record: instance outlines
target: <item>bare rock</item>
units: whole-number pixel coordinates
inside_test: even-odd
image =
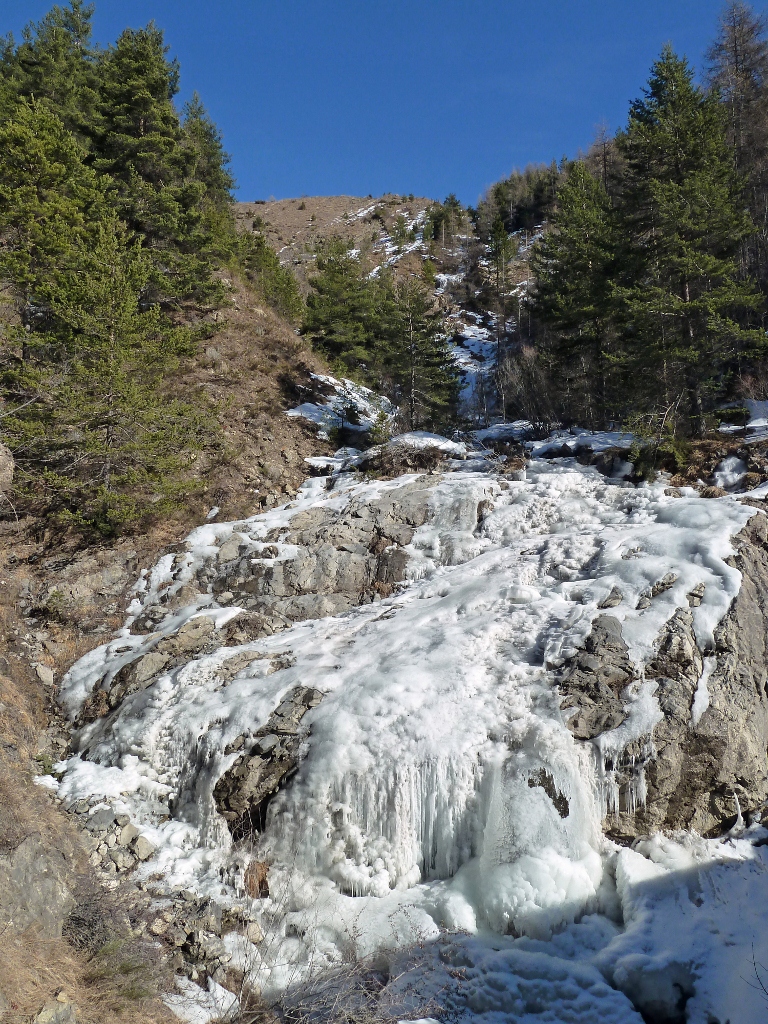
[[[137,857],[140,861],[144,861],[150,858],[155,853],[155,846],[144,836],[140,835],[135,841],[133,845],[133,849]]]
[[[568,727],[577,739],[591,739],[621,724],[626,716],[620,696],[623,690],[633,677],[634,669],[628,655],[627,646],[623,639],[621,622],[612,616],[602,615],[596,619],[583,649],[563,669],[559,683],[562,696],[561,706],[564,711],[573,709],[566,719]]]
[[[8,855],[0,857],[0,930],[8,929],[19,933],[33,927],[42,938],[51,939],[60,938],[63,926],[75,902],[73,894],[74,878],[71,865],[63,853],[53,848],[45,847],[38,836],[30,836]]]
[[[53,999],[48,1001],[34,1018],[33,1024],[77,1024],[77,1016],[75,1007],[66,994],[62,991]]]
[[[602,610],[609,609],[620,605],[624,597],[615,585],[611,590],[608,596],[601,601],[598,606]]]
[[[51,688],[54,684],[54,673],[53,669],[46,665],[41,663],[36,663],[34,667],[36,676],[42,684]]]
[[[768,559],[768,519],[762,513],[753,517],[734,542],[738,552],[733,562],[743,575],[740,591],[715,634],[716,667],[707,681],[709,704],[695,727],[690,713],[704,664],[694,636],[691,608],[678,609],[658,638],[655,656],[646,668],[646,677],[658,681],[657,698],[664,717],[653,732],[653,753],[645,765],[647,803],[632,812],[627,801],[617,818],[606,823],[612,832],[628,838],[662,829],[693,829],[703,834],[720,834],[735,821],[735,797],[745,815],[760,808],[768,796]],[[627,766],[616,766],[620,786],[629,782],[629,760],[639,752],[627,751]],[[703,588],[695,588],[689,596],[689,604],[695,608],[703,596]]]
[[[296,771],[299,763],[300,740],[303,734],[302,721],[307,712],[321,702],[323,694],[312,687],[296,687],[287,694],[258,733],[253,738],[239,737],[227,751],[243,750],[231,767],[221,776],[214,789],[214,800],[234,837],[239,839],[263,830],[269,804],[272,798]]]

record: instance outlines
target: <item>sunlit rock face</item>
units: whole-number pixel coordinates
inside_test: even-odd
[[[485,461],[445,462],[440,473],[361,481],[349,473],[307,481],[295,502],[249,520],[203,527],[191,534],[185,552],[167,558],[142,578],[125,631],[73,667],[62,690],[63,705],[78,723],[78,755],[69,760],[59,793],[69,798],[97,794],[137,822],[156,851],[139,872],[161,874],[166,888],[185,886],[227,906],[245,904],[262,940],[230,939],[230,952],[269,992],[343,959],[434,940],[452,930],[519,943],[504,970],[512,973],[526,943],[539,943],[561,964],[560,935],[574,935],[571,959],[603,963],[614,987],[622,988],[617,935],[630,935],[628,908],[640,906],[638,865],[614,844],[662,827],[718,828],[741,808],[750,810],[766,797],[763,588],[765,519],[731,498],[716,500],[615,483],[573,461],[532,460],[521,480],[504,477]],[[595,994],[603,984],[594,966],[561,968]],[[635,855],[667,876],[675,857],[649,850]],[[475,984],[491,963],[472,946]],[[257,863],[261,881],[255,896],[245,878]],[[691,958],[677,958],[675,971],[689,979]],[[643,984],[632,974],[635,1005],[642,1005]],[[624,995],[626,1018],[639,1019]],[[586,919],[600,921],[584,939]]]

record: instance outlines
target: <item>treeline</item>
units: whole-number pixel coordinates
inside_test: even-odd
[[[448,347],[445,314],[436,301],[431,283],[412,275],[397,278],[387,267],[371,268],[342,238],[331,238],[317,253],[317,272],[312,280],[303,329],[336,372],[357,378],[381,392],[388,394],[399,408],[404,430],[445,428],[455,416],[459,384],[458,372]]]
[[[25,29],[19,43],[9,36],[0,43],[0,273],[5,304],[0,342],[0,432],[17,460],[15,501],[83,529],[109,533],[177,500],[186,487],[184,471],[217,432],[213,416],[173,392],[170,383],[179,363],[212,328],[201,326],[201,316],[226,298],[223,266],[246,274],[283,312],[296,317],[302,309],[296,282],[260,236],[236,233],[232,205],[233,180],[220,134],[197,95],[179,111],[175,105],[180,71],[156,26],[125,30],[114,44],[102,50],[91,43],[92,5],[73,0]]]
[[[546,235],[535,247],[531,263],[535,281],[528,305],[533,316],[530,337],[521,336],[501,371],[525,412],[545,422],[576,422],[595,427],[622,422],[661,440],[703,435],[715,423],[718,407],[747,397],[768,398],[764,317],[768,280],[768,46],[765,21],[739,0],[726,5],[717,39],[709,51],[706,85],[697,85],[690,64],[667,47],[653,67],[644,95],[631,104],[626,127],[613,138],[601,137],[586,158],[550,170],[550,183],[533,215],[550,221]]]

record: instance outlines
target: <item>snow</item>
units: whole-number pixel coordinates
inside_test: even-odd
[[[218,1021],[227,1019],[239,1009],[239,1003],[237,997],[211,979],[208,979],[207,991],[202,990],[198,985],[184,977],[179,977],[175,980],[180,993],[173,993],[165,997],[165,1002],[178,1018],[190,1024],[206,1024],[210,1021]]]
[[[489,312],[485,317],[464,310],[449,317],[449,323],[452,333],[452,340],[449,347],[460,372],[461,386],[459,398],[459,410],[462,415],[474,422],[486,422],[488,417],[492,378],[496,365],[498,346],[495,336],[497,317]],[[449,277],[444,274],[446,283],[440,282],[437,294],[442,294]]]
[[[704,713],[709,706],[709,702],[708,681],[717,665],[717,658],[713,656],[709,656],[704,659],[703,668],[701,675],[698,681],[691,712],[691,720],[694,728],[698,725]]]
[[[327,439],[330,430],[342,427],[352,431],[365,432],[375,425],[382,416],[387,424],[392,420],[394,413],[393,406],[386,398],[361,385],[347,379],[339,380],[330,376],[311,374],[312,379],[329,390],[331,395],[313,402],[306,402],[287,411],[286,416],[304,418],[320,427],[319,436]]]
[[[288,691],[298,684],[317,686],[326,696],[304,719],[312,727],[297,776],[272,802],[268,826],[252,852],[270,863],[270,899],[249,902],[269,940],[237,954],[267,994],[342,960],[423,943],[436,948],[446,930],[468,934],[451,939],[468,978],[450,997],[466,1021],[641,1021],[632,1004],[655,999],[668,1006],[681,984],[696,990],[689,1005],[736,1021],[758,1021],[757,1011],[734,980],[747,970],[752,934],[766,963],[768,942],[757,916],[768,881],[764,849],[739,838],[726,846],[692,837],[621,850],[602,836],[601,818],[616,805],[617,789],[608,766],[631,739],[650,742],[660,715],[653,684],[641,678],[660,630],[695,585],[706,584],[701,606],[693,610],[696,637],[705,654],[740,584],[740,573],[727,563],[734,536],[755,512],[730,497],[705,501],[689,488],[672,498],[661,484],[634,486],[611,483],[592,468],[534,457],[523,480],[501,481],[482,466],[434,477],[431,519],[413,535],[408,584],[390,597],[338,617],[306,622],[238,648],[224,648],[163,674],[147,689],[126,698],[114,714],[81,729],[76,754],[62,764],[61,796],[103,798],[135,821],[158,852],[136,871],[226,902],[246,900],[241,886],[245,853],[235,850],[211,799],[214,784],[235,758],[222,751],[237,736],[262,724]],[[610,613],[620,619],[638,677],[625,694],[628,719],[592,744],[577,743],[565,726],[551,672],[577,650],[614,586],[624,598]],[[322,477],[306,481],[294,502],[235,524],[207,523],[189,535],[186,553],[162,559],[137,587],[132,616],[164,590],[173,593],[233,535],[255,553],[271,531],[286,531],[295,513],[320,504],[338,509],[388,493],[414,477],[362,482],[342,471],[329,492]],[[77,663],[62,682],[62,703],[71,716],[94,687],[191,617],[210,614],[219,625],[239,609],[218,607],[210,596],[168,617],[150,637],[121,634]],[[241,649],[260,655],[227,683],[220,671],[226,660]],[[640,597],[672,570],[678,579],[644,609],[636,608]],[[544,771],[569,805],[564,819],[538,780]],[[466,446],[417,433],[399,443],[438,444],[453,455]],[[608,447],[623,441],[621,434],[578,434],[578,441]],[[703,713],[706,678],[697,691],[693,715]],[[632,799],[642,802],[645,787],[640,769]],[[278,559],[296,550],[279,539]],[[690,889],[692,871],[707,879]]]
[[[565,445],[575,453],[582,449],[589,448],[596,453],[614,448],[630,449],[635,440],[632,434],[621,431],[596,431],[572,430],[570,431],[558,431],[543,440],[526,442],[526,447],[533,453],[539,457],[547,457],[549,452],[557,451]]]
[[[736,456],[732,455],[722,460],[714,471],[714,479],[716,486],[729,490],[737,488],[742,482],[748,471],[748,466],[743,460]]]
[[[742,435],[745,443],[749,443],[768,439],[768,401],[762,400],[745,400],[742,405],[748,409],[750,416],[746,426],[726,423],[721,423],[719,430],[723,433]]]

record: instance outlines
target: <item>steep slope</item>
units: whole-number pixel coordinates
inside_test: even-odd
[[[394,978],[399,951],[422,943],[413,967],[421,994],[440,991],[441,1004],[468,1021],[545,1012],[554,1020],[612,1020],[759,1019],[762,1003],[748,988],[713,984],[748,964],[752,932],[757,960],[767,955],[756,919],[728,905],[749,885],[756,908],[763,889],[765,830],[758,824],[728,841],[656,838],[623,850],[605,835],[641,831],[643,822],[677,824],[659,779],[679,721],[713,767],[707,775],[683,764],[696,820],[723,828],[731,823],[724,788],[758,811],[766,796],[765,697],[748,675],[760,671],[754,658],[734,676],[732,630],[749,610],[764,633],[761,600],[739,586],[759,563],[765,518],[737,501],[614,483],[575,461],[533,460],[525,473],[444,441],[441,473],[364,481],[347,474],[308,480],[292,503],[250,519],[202,528],[140,580],[125,628],[69,671],[60,695],[76,727],[75,752],[49,784],[68,808],[82,801],[128,816],[145,841],[148,860],[124,866],[159,895],[189,890],[189,902],[218,908],[219,923],[200,936],[177,905],[169,919],[190,978],[210,976],[211,1000],[248,985],[267,994],[299,988],[319,970],[387,950]],[[737,729],[755,721],[755,742],[733,758],[720,728],[725,713]],[[693,681],[673,700],[671,660]],[[734,936],[725,952],[716,936],[725,928]],[[678,623],[689,648],[670,637]],[[194,994],[187,985],[178,1012]]]

